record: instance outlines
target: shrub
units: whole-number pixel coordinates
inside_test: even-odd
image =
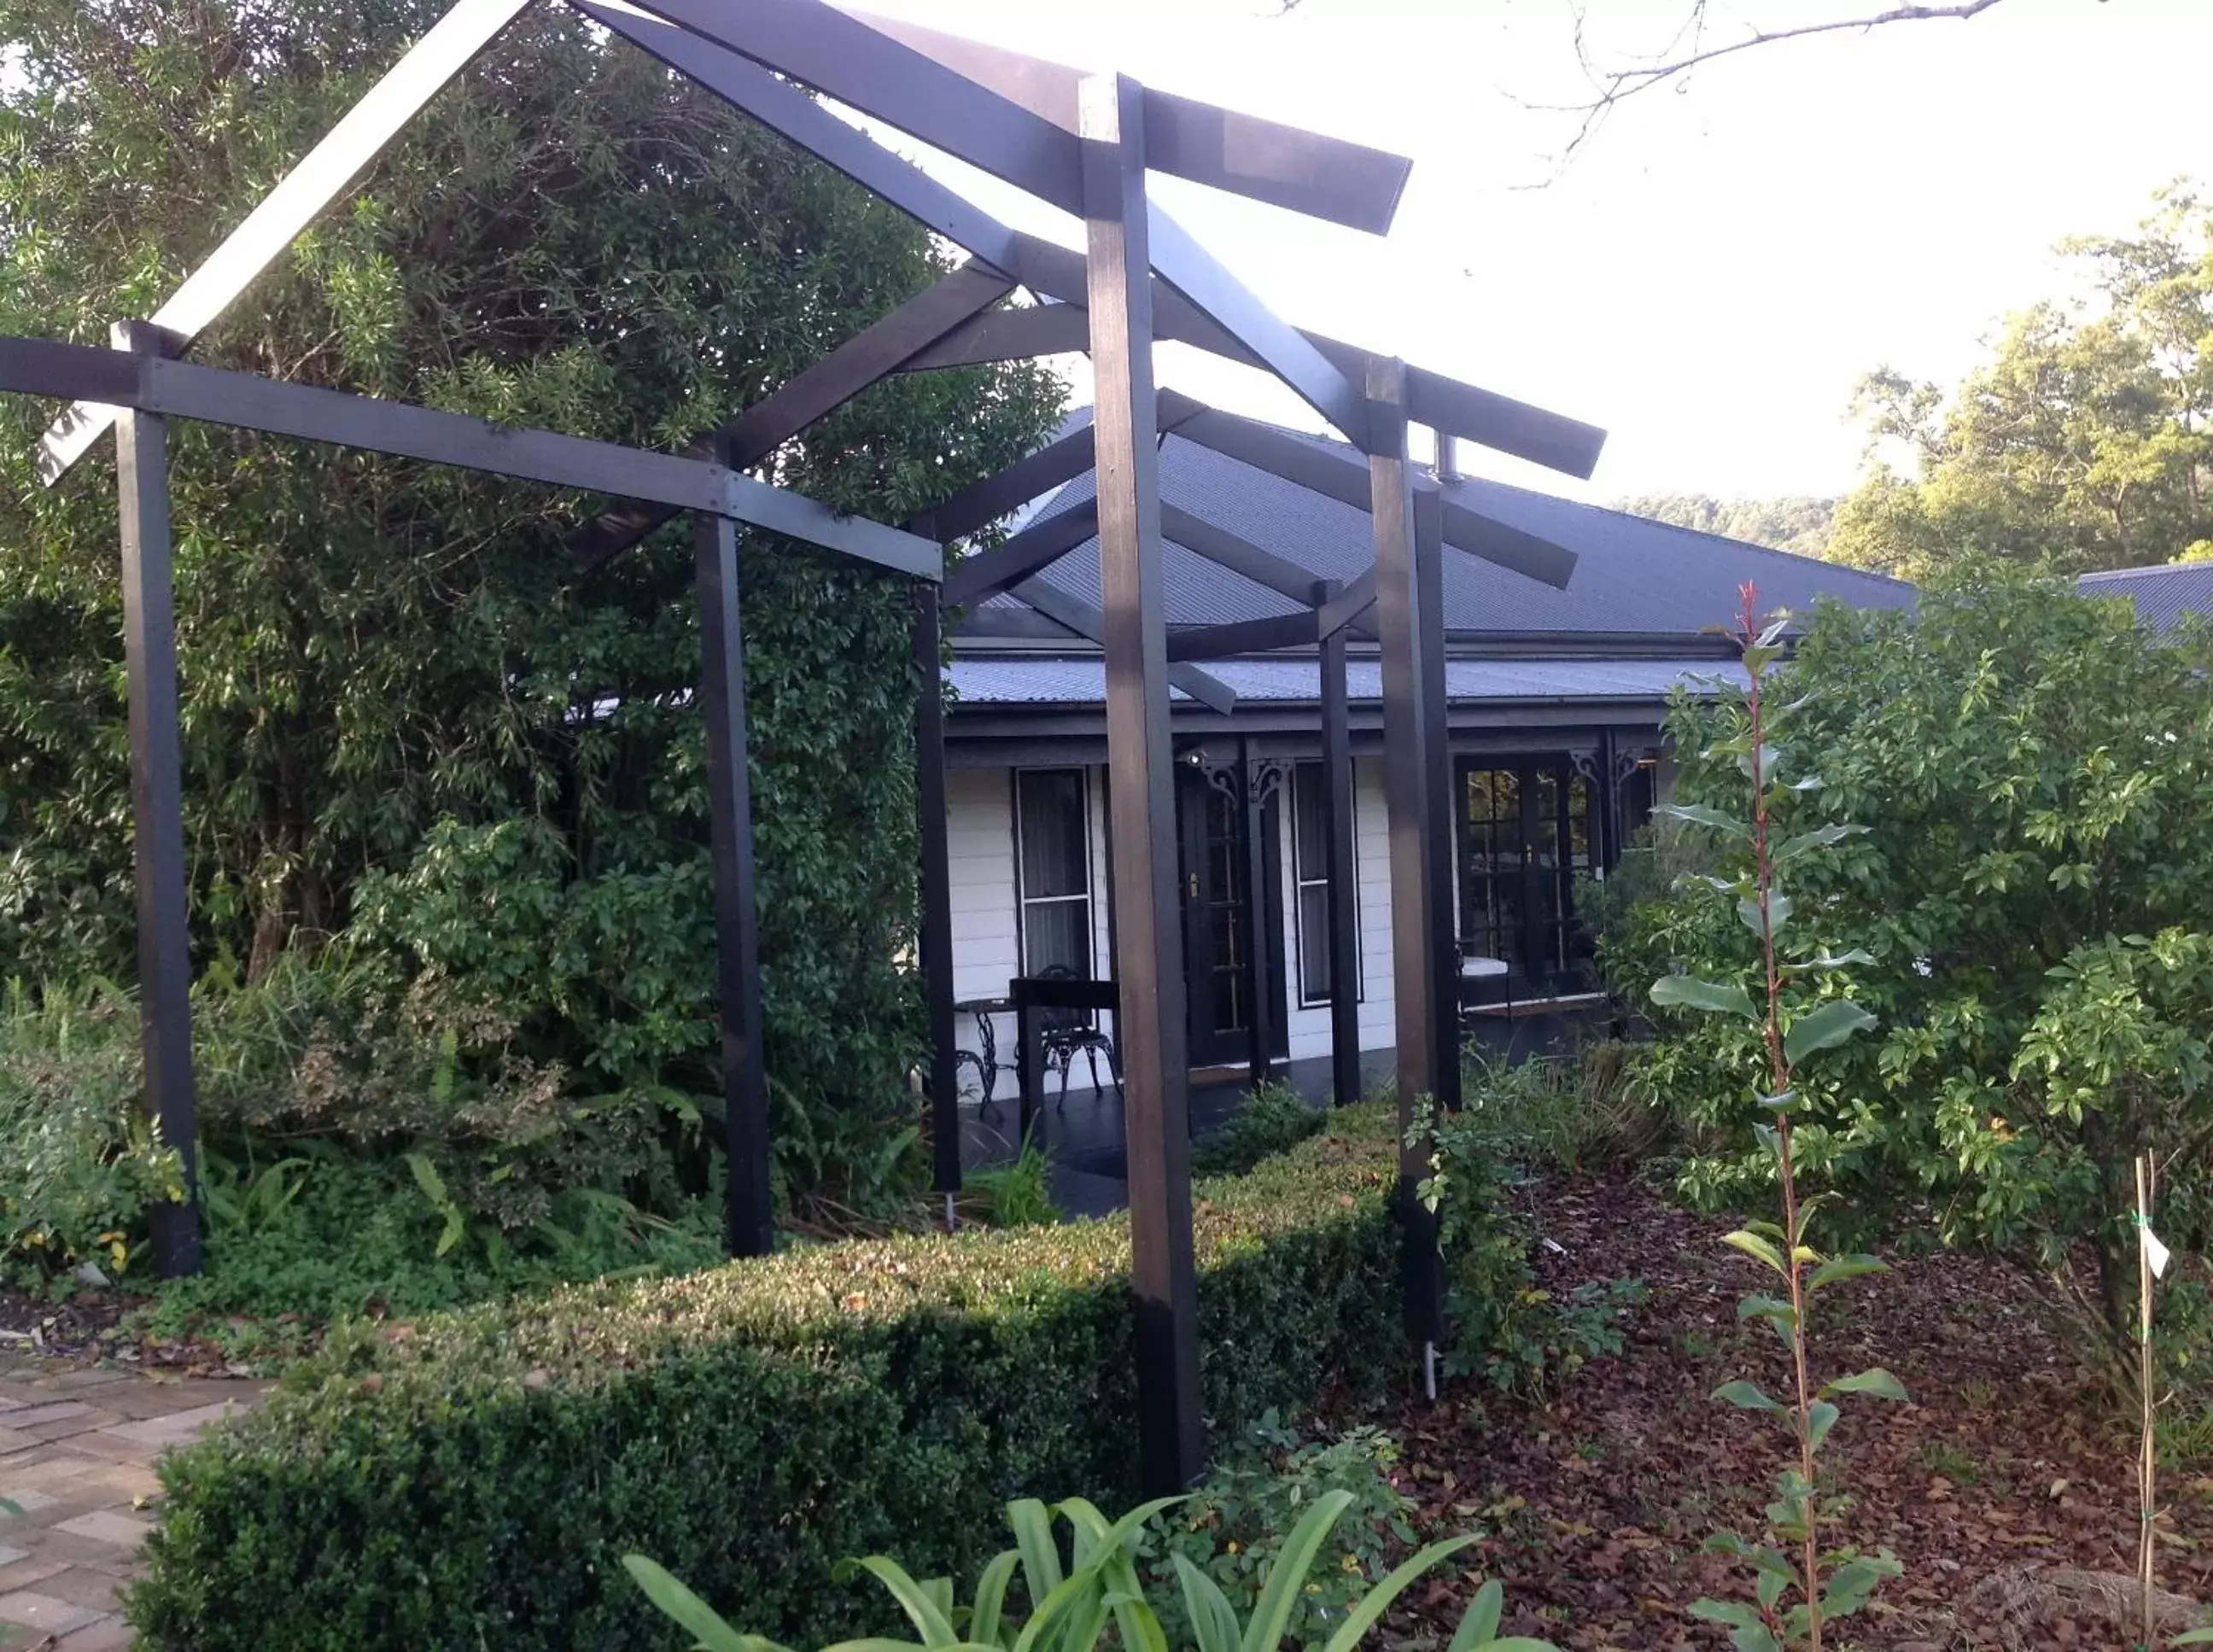
[[[1257,1088],[1237,1112],[1220,1126],[1193,1143],[1191,1157],[1193,1175],[1243,1174],[1264,1161],[1321,1131],[1328,1123],[1328,1113],[1309,1103],[1289,1085],[1270,1082]]]
[[[826,1640],[883,1625],[875,1603],[832,1581],[837,1559],[894,1548],[925,1575],[970,1575],[987,1559],[1002,1504],[1029,1490],[1130,1501],[1136,1455],[1128,1227],[1120,1218],[1053,1227],[903,1236],[809,1248],[666,1281],[598,1283],[421,1322],[401,1339],[368,1326],[334,1338],[261,1411],[166,1461],[164,1510],[131,1612],[153,1648],[233,1649],[618,1648],[661,1644],[649,1611],[619,1578],[622,1554],[647,1550],[711,1597],[742,1600],[760,1631]],[[1269,1409],[1308,1404],[1326,1383],[1373,1375],[1377,1350],[1398,1346],[1398,1235],[1387,1211],[1396,1159],[1387,1116],[1364,1109],[1336,1115],[1338,1131],[1239,1179],[1199,1184],[1195,1202],[1204,1406],[1215,1438],[1231,1438]]]
[[[1824,821],[1852,831],[1849,843],[1791,866],[1792,899],[1844,964],[1816,972],[1801,947],[1785,944],[1785,960],[1878,1016],[1881,1033],[1841,1050],[1801,1087],[1795,1131],[1802,1173],[1846,1197],[1833,1216],[1847,1240],[1896,1222],[1930,1222],[1945,1242],[1994,1244],[2057,1267],[2078,1244],[2096,1252],[2100,1286],[2091,1317],[2132,1358],[2137,1241],[2128,1221],[2137,1154],[2181,1147],[2154,1219],[2187,1246],[2213,1228],[2213,1186],[2200,1146],[2213,1126],[2213,1048],[2204,1038],[2213,947],[2213,631],[2193,621],[2157,636],[2141,629],[2126,601],[2086,600],[2059,581],[1972,564],[1923,588],[1915,615],[1823,609],[1773,686],[1790,713],[1802,766],[1784,809],[1793,831]],[[1718,1209],[1763,1201],[1775,1185],[1774,1155],[1753,1134],[1762,1033],[1744,1020],[1667,1012],[1647,1075],[1710,1136],[1683,1178],[1686,1192]],[[1749,983],[1759,974],[1759,941],[1692,880],[1671,898],[1638,909],[1622,969]],[[1674,714],[1680,802],[1694,808],[1738,808],[1742,707],[1726,701]]]
[[[1614,1164],[1637,1164],[1654,1153],[1666,1137],[1666,1120],[1633,1072],[1636,1047],[1614,1039],[1582,1041],[1564,1054],[1514,1060],[1489,1057],[1472,1048],[1463,1058],[1463,1083],[1468,1131],[1501,1158],[1528,1169],[1555,1168],[1576,1175]]]
[[[1398,1443],[1379,1428],[1354,1428],[1334,1440],[1304,1442],[1271,1411],[1235,1447],[1226,1451],[1193,1494],[1147,1521],[1137,1551],[1140,1571],[1151,1585],[1172,1643],[1182,1643],[1192,1637],[1178,1583],[1183,1564],[1195,1566],[1219,1588],[1241,1618],[1251,1614],[1283,1554],[1286,1539],[1307,1513],[1326,1497],[1343,1496],[1345,1508],[1287,1619],[1283,1634],[1296,1645],[1320,1648],[1337,1632],[1369,1588],[1385,1577],[1394,1545],[1412,1546],[1414,1504],[1393,1484],[1389,1471],[1399,1457]]]
[[[0,1262],[27,1260],[43,1271],[96,1257],[101,1266],[119,1273],[128,1265],[145,1206],[181,1193],[181,1168],[176,1154],[159,1141],[140,1104],[138,1020],[130,996],[107,985],[33,996],[15,984],[0,1010]]]
[[[1171,1578],[1142,1579],[1133,1557],[1144,1521],[1166,1515],[1177,1498],[1143,1505],[1112,1524],[1086,1499],[1070,1499],[1052,1509],[1034,1499],[1016,1500],[1006,1510],[1017,1542],[985,1567],[966,1605],[957,1600],[950,1578],[921,1582],[888,1556],[854,1563],[884,1584],[923,1641],[873,1643],[874,1652],[1095,1652],[1113,1624],[1113,1644],[1130,1652],[1167,1652],[1170,1646],[1203,1652],[1275,1652],[1289,1633],[1296,1641],[1301,1604],[1324,1588],[1344,1593],[1350,1606],[1328,1641],[1312,1643],[1325,1652],[1354,1652],[1402,1593],[1427,1572],[1477,1540],[1472,1534],[1430,1544],[1372,1588],[1307,1580],[1322,1555],[1335,1525],[1353,1505],[1352,1492],[1326,1491],[1281,1534],[1279,1565],[1242,1607],[1212,1581],[1206,1566],[1179,1551]],[[660,1611],[691,1634],[704,1652],[783,1652],[772,1643],[741,1635],[681,1582],[643,1556],[630,1555],[624,1565]],[[1558,1652],[1550,1643],[1526,1637],[1496,1638],[1503,1588],[1494,1580],[1475,1592],[1452,1641],[1452,1652]],[[1009,1610],[1009,1587],[1019,1581],[1031,1609],[1026,1619]],[[1070,1524],[1070,1567],[1063,1568],[1055,1520]]]
[[[1647,1294],[1640,1282],[1587,1282],[1563,1301],[1539,1287],[1529,1259],[1531,1236],[1509,1200],[1521,1173],[1500,1151],[1492,1123],[1477,1104],[1454,1113],[1425,1117],[1416,1131],[1430,1143],[1430,1173],[1420,1182],[1419,1196],[1437,1217],[1438,1242],[1445,1272],[1446,1369],[1448,1375],[1479,1375],[1500,1393],[1537,1401],[1594,1356],[1620,1351],[1619,1320]]]

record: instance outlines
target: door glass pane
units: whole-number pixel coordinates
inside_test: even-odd
[[[1021,890],[1025,899],[1087,893],[1088,887],[1084,777],[1081,769],[1021,771],[1017,777],[1021,855]]]

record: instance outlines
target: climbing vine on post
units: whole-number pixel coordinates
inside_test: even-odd
[[[1841,1515],[1848,1499],[1816,1494],[1815,1458],[1839,1416],[1838,1399],[1854,1394],[1904,1399],[1899,1381],[1881,1367],[1819,1382],[1811,1372],[1808,1326],[1813,1297],[1829,1284],[1884,1269],[1873,1255],[1822,1256],[1807,1242],[1809,1220],[1820,1198],[1801,1193],[1794,1167],[1792,1131],[1800,1064],[1874,1026],[1875,1017],[1842,992],[1841,971],[1873,960],[1861,951],[1832,956],[1790,929],[1793,910],[1780,876],[1793,861],[1828,850],[1861,827],[1826,823],[1779,835],[1822,782],[1780,742],[1782,719],[1766,696],[1768,674],[1782,656],[1788,616],[1759,616],[1756,587],[1745,583],[1735,628],[1747,680],[1740,713],[1711,755],[1733,758],[1749,784],[1749,818],[1704,805],[1663,805],[1661,812],[1717,835],[1725,849],[1723,874],[1699,880],[1728,900],[1760,944],[1757,978],[1752,985],[1672,974],[1655,982],[1649,995],[1655,1005],[1741,1017],[1757,1028],[1764,1064],[1759,1093],[1764,1117],[1753,1128],[1777,1166],[1782,1222],[1752,1222],[1724,1241],[1778,1277],[1785,1294],[1752,1293],[1740,1301],[1739,1320],[1764,1321],[1789,1354],[1793,1389],[1788,1400],[1774,1399],[1747,1379],[1723,1384],[1714,1398],[1775,1419],[1794,1437],[1797,1460],[1780,1474],[1762,1541],[1719,1533],[1707,1546],[1748,1563],[1755,1571],[1755,1603],[1698,1600],[1693,1613],[1729,1626],[1738,1652],[1820,1651],[1824,1623],[1859,1610],[1879,1582],[1901,1570],[1887,1550],[1875,1556],[1822,1547],[1821,1530]]]

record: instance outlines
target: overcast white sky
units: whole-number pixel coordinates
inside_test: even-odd
[[[1627,102],[1570,167],[1540,189],[1572,123],[1522,105],[1577,91],[1568,0],[1308,0],[1286,16],[1269,0],[862,0],[863,4],[1089,68],[1119,68],[1153,84],[1409,154],[1417,164],[1393,232],[1381,240],[1158,178],[1157,196],[1285,318],[1603,424],[1612,439],[1589,485],[1469,451],[1472,468],[1584,497],[1692,490],[1727,495],[1843,491],[1856,476],[1862,438],[1843,416],[1856,377],[1881,363],[1948,384],[1972,363],[2003,314],[2059,291],[2058,238],[2133,227],[2159,186],[2187,173],[2213,180],[2206,69],[2213,61],[2213,0],[2010,0],[1970,23],[1931,21],[1762,48]],[[1313,425],[1303,406],[1255,374],[1167,345],[1161,378],[1239,410]],[[1588,34],[1596,45],[1631,50],[1669,34],[1689,0],[1589,0]],[[920,155],[979,202],[1023,227],[1073,243],[1074,223],[958,164]],[[1716,15],[1770,23],[1880,8],[1865,0],[1716,1]]]

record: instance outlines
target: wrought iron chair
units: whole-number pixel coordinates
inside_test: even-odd
[[[1048,1076],[1058,1068],[1061,1076],[1056,1106],[1064,1106],[1073,1062],[1079,1052],[1086,1058],[1094,1091],[1100,1088],[1098,1059],[1103,1053],[1118,1098],[1125,1099],[1118,1052],[1112,1037],[1097,1026],[1094,1010],[1060,1007],[1037,1011],[1037,1024],[1044,1072]],[[1054,965],[1039,971],[1040,978],[1077,980],[1083,978],[1075,969],[1064,965]]]
[[[980,1111],[989,1113],[995,1111],[993,1097],[999,1068],[992,1015],[987,1011],[977,1011],[973,1015],[981,1051],[958,1050],[955,1056],[956,1073],[972,1066],[975,1070],[981,1100]]]

